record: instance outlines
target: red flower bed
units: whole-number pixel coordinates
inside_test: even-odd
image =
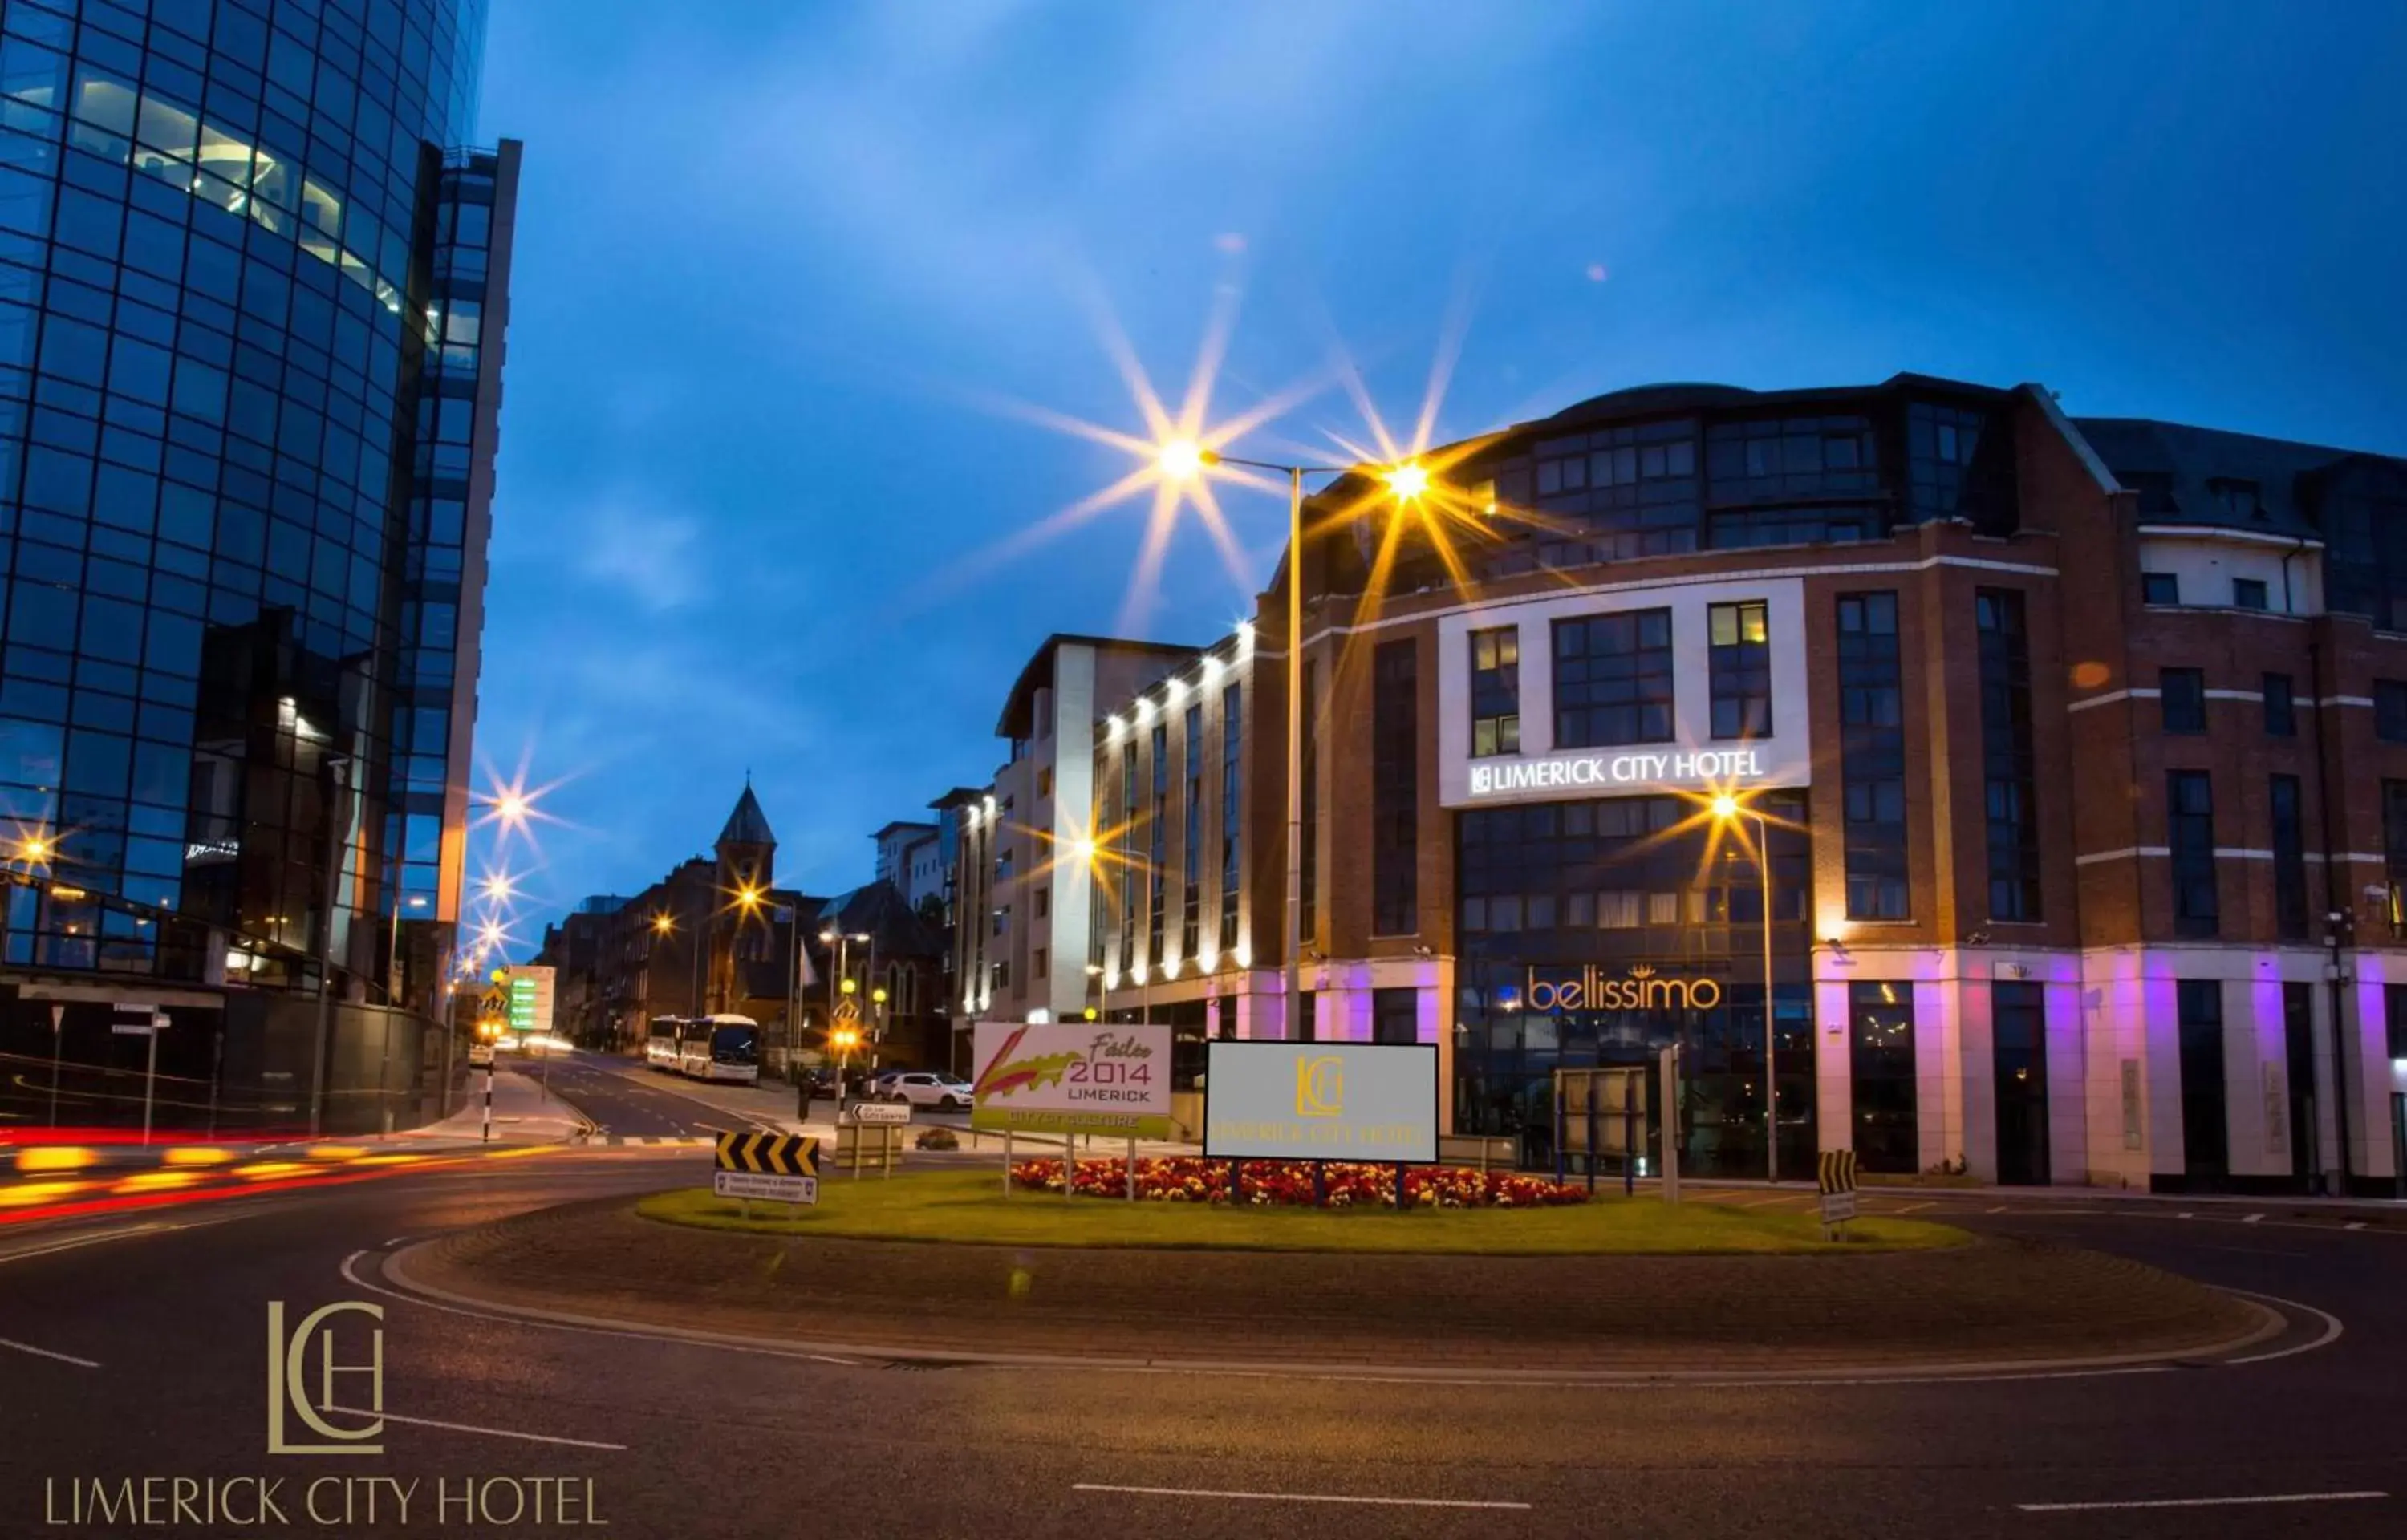
[[[1587,1202],[1586,1189],[1512,1172],[1441,1166],[1406,1167],[1406,1204],[1412,1207],[1463,1208],[1529,1208]],[[1230,1161],[1176,1157],[1139,1159],[1136,1168],[1136,1193],[1139,1200],[1218,1204],[1230,1202]],[[1244,1201],[1256,1206],[1315,1206],[1318,1194],[1312,1163],[1247,1161],[1243,1167]],[[1395,1166],[1332,1162],[1325,1166],[1326,1202],[1330,1208],[1395,1208]],[[1076,1196],[1124,1199],[1127,1180],[1125,1162],[1114,1159],[1083,1159],[1076,1163]],[[1011,1175],[1015,1187],[1057,1193],[1063,1191],[1063,1163],[1058,1159],[1015,1162]]]

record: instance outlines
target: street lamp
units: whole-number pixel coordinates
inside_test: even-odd
[[[403,902],[395,905],[389,934],[388,965],[385,985],[388,1006],[397,1003],[395,982],[397,974],[397,940],[403,908],[424,909],[429,901],[422,896],[410,896]]]
[[[1156,468],[1166,479],[1198,479],[1211,467],[1225,464],[1286,474],[1289,492],[1287,641],[1287,725],[1286,750],[1287,813],[1283,1037],[1295,1041],[1301,1029],[1301,924],[1303,711],[1303,478],[1307,474],[1346,475],[1353,467],[1285,465],[1224,455],[1191,440],[1175,438],[1156,447]],[[1428,490],[1430,479],[1427,468],[1410,459],[1378,472],[1399,503],[1416,500]]]
[[[1711,798],[1710,811],[1717,826],[1737,828],[1745,819],[1752,819],[1756,828],[1755,859],[1759,875],[1761,932],[1765,1068],[1767,1106],[1767,1183],[1778,1183],[1777,1127],[1777,1094],[1772,946],[1772,902],[1769,871],[1769,828],[1762,812],[1745,805],[1735,795],[1720,792]]]

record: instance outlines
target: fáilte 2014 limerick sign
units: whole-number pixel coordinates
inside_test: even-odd
[[[980,1023],[974,1028],[973,1128],[991,1132],[1077,1133],[1157,1139],[1172,1137],[1171,1030],[1167,1025],[1032,1024]]]

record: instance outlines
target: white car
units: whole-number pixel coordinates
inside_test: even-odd
[[[877,1094],[881,1099],[906,1102],[916,1107],[933,1107],[942,1109],[963,1109],[971,1105],[973,1089],[970,1082],[953,1076],[930,1072],[908,1072],[887,1078],[882,1076]]]

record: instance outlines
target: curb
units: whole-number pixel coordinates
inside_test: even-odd
[[[1972,1360],[1926,1364],[1887,1363],[1757,1370],[1590,1371],[1355,1363],[1319,1363],[1262,1360],[995,1352],[968,1349],[808,1341],[718,1332],[501,1302],[426,1283],[409,1273],[407,1260],[446,1238],[438,1236],[381,1256],[376,1266],[386,1281],[404,1293],[464,1312],[562,1328],[803,1358],[850,1360],[937,1365],[1237,1376],[1272,1378],[1330,1378],[1612,1387],[1807,1383],[1867,1383],[2058,1378],[2199,1366],[2201,1361],[2232,1355],[2278,1336],[2289,1324],[2281,1313],[2233,1291],[2220,1290],[2258,1317],[2255,1327],[2232,1338],[2185,1349],[2042,1360]]]

